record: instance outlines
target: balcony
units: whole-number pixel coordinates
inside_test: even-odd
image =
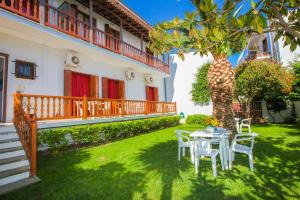
[[[15,94],[15,101],[20,102],[22,107],[27,114],[35,114],[38,121],[49,120],[80,119],[94,118],[131,116],[134,115],[163,114],[167,114],[176,113],[176,103],[170,102],[158,102],[139,100],[111,99],[105,99],[85,97],[54,96],[43,95],[23,94]]]
[[[165,73],[169,74],[170,70],[169,63],[165,63],[157,57],[151,54],[145,52],[123,41],[119,38],[117,38],[100,30],[95,27],[91,28],[90,25],[72,16],[67,13],[65,13],[50,5],[46,4],[45,7],[44,25],[51,28],[55,29],[66,34],[90,43],[97,46],[138,61],[158,70]],[[0,8],[2,8],[36,22],[40,22],[39,0],[0,0]]]

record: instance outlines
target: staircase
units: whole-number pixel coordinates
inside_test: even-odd
[[[14,127],[9,127],[5,128],[0,128],[0,195],[36,182],[39,180],[37,177],[31,178],[30,175],[30,164],[26,156],[25,152]]]

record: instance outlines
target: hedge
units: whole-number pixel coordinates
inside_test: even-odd
[[[208,125],[217,126],[219,124],[218,121],[211,116],[207,115],[199,114],[195,114],[193,115],[188,115],[188,116],[185,122],[188,124],[195,124],[205,126],[210,126]]]
[[[38,131],[38,140],[40,147],[46,146],[51,151],[57,151],[71,144],[77,146],[85,144],[101,143],[105,143],[141,134],[147,133],[152,131],[174,126],[179,125],[179,116],[164,116],[166,117],[149,118],[147,119],[118,122],[105,123],[89,125],[84,125],[60,128],[42,129]]]

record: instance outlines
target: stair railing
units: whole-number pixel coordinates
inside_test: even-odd
[[[28,160],[30,164],[30,174],[31,178],[36,176],[37,162],[37,122],[36,115],[32,114],[26,114],[23,108],[23,106],[21,98],[21,94],[17,93],[15,94],[14,95],[14,113],[13,122],[25,152]]]

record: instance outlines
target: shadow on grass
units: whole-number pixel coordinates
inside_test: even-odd
[[[142,150],[140,154],[138,155],[138,159],[142,162],[146,171],[154,171],[158,172],[161,176],[162,184],[162,190],[160,199],[167,200],[172,200],[172,191],[173,181],[178,178],[180,179],[180,172],[186,170],[191,167],[192,163],[187,159],[183,159],[179,162],[177,159],[177,152],[178,144],[176,140],[171,140],[164,143],[160,143],[149,148]],[[190,154],[186,151],[187,156]]]
[[[89,163],[89,154],[82,151],[69,154],[63,154],[63,156],[48,156],[43,158],[39,167],[43,168],[43,170],[37,174],[43,180],[39,183],[1,197],[0,199],[28,199],[32,200],[49,199],[59,200],[57,199],[79,200],[83,199],[87,200],[92,199],[110,200],[129,199],[144,199],[145,195],[143,194],[144,182],[143,183],[144,174],[129,171],[121,164],[117,162],[112,162],[94,167],[94,163]]]

